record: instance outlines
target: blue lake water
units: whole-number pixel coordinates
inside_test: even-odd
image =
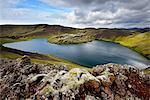
[[[47,39],[33,39],[33,40],[17,42],[13,43],[8,43],[3,45],[3,46],[20,50],[25,51],[43,54],[50,54],[57,57],[68,60],[75,63],[85,66],[90,67],[94,66],[98,64],[114,63],[123,64],[128,64],[141,68],[145,68],[148,63],[149,65],[149,61],[142,56],[136,52],[132,51],[132,50],[118,44],[113,43],[109,42],[99,41],[94,41],[86,43],[78,44],[62,45],[52,44],[47,42]]]

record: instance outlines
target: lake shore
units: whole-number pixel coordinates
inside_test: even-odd
[[[86,67],[85,67],[81,65],[73,63],[69,61],[62,59],[58,58],[48,54],[48,55],[41,54],[35,53],[27,52],[15,49],[5,47],[1,45],[0,48],[1,53],[0,54],[0,58],[5,58],[14,59],[22,57],[23,55],[27,55],[27,56],[31,57],[32,61],[36,63],[49,64],[54,64],[59,65],[64,64],[71,67],[68,68],[70,69],[78,67],[77,68],[91,69]]]
[[[7,48],[7,50],[9,50],[9,53],[8,54],[4,52],[5,50],[3,50],[3,52],[1,54],[3,58],[4,55],[5,57],[9,57],[9,55],[14,55],[14,56],[12,56],[12,59],[13,57],[16,56],[16,52],[14,52],[14,51],[16,51],[16,50],[13,50],[13,53],[12,50],[9,50],[10,48]],[[12,42],[26,41],[26,40],[31,40],[32,38],[26,38],[26,39],[16,39],[13,41],[11,39],[4,42],[4,43],[12,43]],[[47,58],[47,59],[43,59],[43,58],[41,58],[42,60],[39,60],[39,59],[34,59],[34,61],[36,61],[36,62],[46,63],[49,62],[47,60],[50,60]],[[111,42],[114,43],[114,42],[111,41],[108,41],[108,40],[99,40],[99,41],[107,41],[107,42]],[[76,67],[84,67],[82,65],[80,65]],[[72,65],[70,66],[75,67],[73,63],[71,63]],[[34,54],[34,56],[39,55],[36,53]],[[61,60],[59,59],[60,62],[63,62],[62,58]],[[25,55],[25,53],[23,51],[22,56],[24,54]],[[53,57],[53,58],[56,58],[54,56],[51,56],[51,58]],[[75,44],[81,44],[82,42],[81,43],[75,43]],[[52,64],[54,61],[50,61]],[[86,43],[86,42],[91,42],[91,41],[87,41],[85,42]],[[133,48],[129,48],[131,49],[134,50]],[[60,43],[60,44],[63,44],[63,43]],[[72,43],[69,43],[69,44],[72,44]],[[19,51],[19,52],[22,52],[22,51]],[[75,65],[78,65],[78,64],[75,64]],[[45,62],[44,60],[46,60]],[[69,62],[71,62],[69,61]],[[55,63],[57,63],[55,62]],[[76,36],[76,35],[75,35]],[[39,38],[40,38],[40,37]],[[5,40],[5,39],[4,39]],[[93,40],[92,40],[93,41]],[[56,43],[57,44],[57,43]],[[4,47],[3,47],[4,48]],[[137,51],[136,51],[137,52]],[[139,52],[138,52],[139,53]],[[10,54],[9,53],[10,53]],[[18,55],[18,54],[17,55]],[[48,55],[49,56],[49,55]],[[86,67],[85,67],[86,68]]]
[[[81,41],[73,40],[70,41],[70,38],[68,42],[68,39],[63,40],[63,38],[59,39],[60,34],[59,36],[49,36],[48,38],[44,36],[40,37],[39,36],[22,38],[15,39],[9,38],[0,38],[0,45],[7,43],[10,43],[17,42],[30,40],[38,38],[47,38],[49,43],[60,44],[60,45],[63,44],[61,45],[67,44],[65,45],[70,44],[80,44],[95,41],[93,40],[103,41],[115,43],[117,43],[121,45],[131,49],[136,52],[139,53],[150,61],[150,51],[147,47],[145,48],[141,48],[141,49],[140,51],[140,46],[135,47],[129,46],[130,45],[126,44],[124,40],[123,41],[119,40],[103,39],[96,39],[92,37],[91,39],[89,36],[89,39],[79,38]],[[150,40],[148,40],[149,42],[144,43],[145,45],[149,45],[150,42]],[[148,51],[143,52],[142,49],[146,49]],[[149,32],[148,34],[150,34]]]

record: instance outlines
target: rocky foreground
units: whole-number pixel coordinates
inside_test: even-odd
[[[22,99],[35,100],[149,100],[150,96],[150,75],[128,65],[109,64],[103,65],[97,65],[96,67],[92,68],[90,72],[84,69],[76,68],[69,70],[68,70],[67,66],[63,65],[39,64],[33,64],[30,59],[29,57],[25,56],[21,58],[16,60],[5,59],[1,59],[0,62],[0,100],[18,100]]]

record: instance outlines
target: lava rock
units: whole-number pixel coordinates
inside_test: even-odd
[[[31,64],[31,60],[29,56],[25,55],[23,57],[18,59],[19,64],[18,62],[19,67],[20,66],[23,66]]]

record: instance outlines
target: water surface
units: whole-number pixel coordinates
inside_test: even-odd
[[[94,41],[86,43],[79,44],[63,45],[52,44],[47,42],[47,39],[34,39],[32,40],[19,42],[11,43],[4,44],[5,47],[8,47],[20,50],[25,51],[43,54],[50,54],[57,57],[68,60],[75,63],[85,66],[90,67],[94,66],[98,64],[114,63],[123,64],[128,64],[142,68],[146,67],[147,63],[148,64],[150,63],[142,56],[136,52],[132,51],[132,50],[118,44],[113,43],[109,42],[99,41]]]

